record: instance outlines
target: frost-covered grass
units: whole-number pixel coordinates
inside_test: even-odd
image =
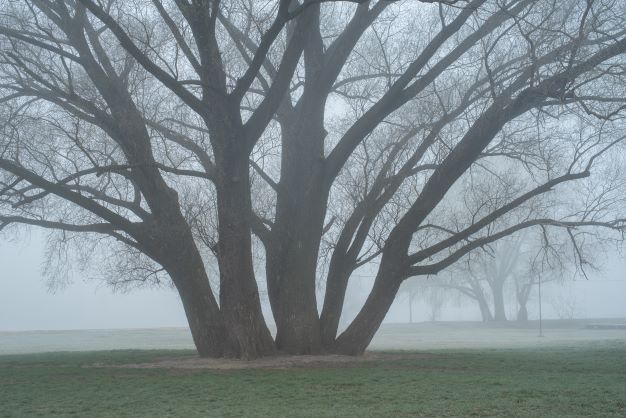
[[[398,350],[468,349],[499,348],[542,348],[552,346],[564,347],[577,346],[580,342],[621,340],[626,342],[626,329],[603,330],[587,329],[589,323],[626,323],[626,319],[590,319],[588,320],[556,320],[544,321],[544,337],[538,338],[538,321],[523,323],[512,321],[504,323],[460,322],[429,322],[409,324],[383,324],[373,339],[370,350]],[[170,350],[193,349],[193,342],[188,328],[155,328],[145,329],[83,330],[57,331],[0,332],[0,355],[64,351],[85,351],[126,349],[145,350],[166,349]]]
[[[205,369],[123,368],[109,366],[149,362],[160,357],[193,356],[191,351],[113,351],[0,356],[0,416],[77,416],[81,417],[118,416],[178,417],[211,416],[441,416],[626,416],[626,342],[583,343],[577,348],[556,347],[479,350],[435,350],[415,356],[399,356],[392,359],[336,365],[331,364],[280,369],[210,370]]]

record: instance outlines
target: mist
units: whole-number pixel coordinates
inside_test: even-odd
[[[95,280],[76,280],[52,291],[49,287],[47,280],[42,273],[45,250],[45,235],[39,231],[32,231],[26,239],[18,241],[0,241],[0,331],[49,330],[134,328],[169,327],[186,327],[186,321],[180,300],[172,289],[136,289],[131,292],[115,292],[109,287]]]
[[[61,288],[50,289],[42,270],[45,260],[45,233],[33,229],[28,235],[19,240],[7,240],[0,242],[0,331],[158,328],[163,327],[187,327],[184,311],[176,291],[170,288],[139,288],[124,292],[114,291],[102,281],[76,278]],[[601,271],[592,271],[587,279],[575,277],[566,280],[562,283],[546,283],[543,287],[543,319],[593,318],[626,318],[626,305],[624,299],[626,292],[626,261],[621,253],[613,253],[606,257],[607,261]],[[356,315],[372,286],[374,275],[366,270],[354,275],[351,281],[342,319],[344,323]],[[481,321],[480,312],[471,301],[453,295],[449,290],[437,321]],[[385,323],[409,323],[409,311],[406,296],[400,292],[385,319]],[[426,322],[431,320],[431,313],[427,301],[419,300],[413,305],[413,322]],[[538,319],[537,288],[529,300],[529,320]],[[514,301],[507,301],[508,317],[514,319]],[[271,315],[269,304],[264,302],[264,311],[267,317]],[[571,305],[572,312],[564,312],[563,304]],[[437,277],[422,280],[436,281]],[[274,322],[268,317],[268,322]]]

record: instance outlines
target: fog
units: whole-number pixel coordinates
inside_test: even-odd
[[[45,249],[45,236],[41,231],[33,230],[28,236],[18,240],[0,242],[0,331],[98,329],[171,327],[188,327],[179,298],[173,289],[136,289],[126,293],[115,292],[99,281],[76,279],[63,288],[50,291],[42,271]],[[590,273],[588,280],[579,277],[561,284],[547,283],[543,288],[543,317],[557,319],[563,316],[563,312],[559,312],[559,305],[569,304],[575,318],[626,318],[626,260],[618,254],[612,254],[602,271]],[[438,321],[480,321],[480,311],[470,302],[448,292]],[[352,280],[345,314],[352,317],[366,296],[374,276],[366,274],[357,274]],[[386,323],[403,323],[409,320],[407,301],[403,294],[399,294],[386,319]],[[422,300],[414,303],[413,320],[417,322],[429,320],[429,308]],[[529,304],[529,319],[536,319],[538,315],[538,302],[535,288]],[[508,303],[508,318],[514,318],[514,303]],[[263,309],[268,313],[270,308]]]
[[[50,292],[42,272],[45,246],[44,235],[38,231],[32,231],[29,238],[13,242],[2,241],[0,245],[0,330],[6,331],[29,330],[86,329],[113,328],[133,328],[186,326],[186,322],[180,301],[174,291],[163,289],[139,289],[126,293],[113,292],[110,288],[94,280],[75,280],[63,288]]]

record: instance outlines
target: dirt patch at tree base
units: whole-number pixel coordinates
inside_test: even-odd
[[[332,355],[307,355],[295,356],[279,355],[253,360],[203,358],[199,357],[165,357],[157,359],[153,362],[118,365],[111,365],[95,364],[90,367],[108,367],[142,369],[155,369],[159,368],[180,369],[202,369],[225,370],[248,369],[270,369],[346,367],[361,365],[365,363],[380,361],[427,359],[434,357],[431,353],[377,353],[369,352],[359,356]]]

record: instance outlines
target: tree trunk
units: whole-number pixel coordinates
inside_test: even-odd
[[[229,351],[224,353],[229,356],[251,359],[274,353],[274,343],[263,316],[258,289],[253,268],[251,238],[251,221],[252,211],[251,204],[248,154],[237,147],[241,142],[239,137],[239,142],[231,141],[217,152],[215,157],[218,174],[216,183],[217,195],[219,241],[217,255],[220,271],[220,305],[227,332]]]
[[[494,306],[494,321],[505,321],[507,320],[505,311],[503,286],[497,284],[494,286],[492,286]]]
[[[321,338],[316,300],[315,285],[315,271],[302,248],[294,248],[290,249],[282,249],[278,255],[269,255],[267,269],[272,278],[268,283],[268,287],[272,309],[277,326],[276,345],[279,351],[295,355],[316,354],[321,353]]]
[[[322,342],[325,348],[331,349],[335,341],[343,308],[345,303],[346,292],[352,269],[347,266],[345,261],[342,256],[338,254],[339,250],[335,248],[330,264],[329,271],[327,277],[325,294],[323,307],[320,319],[321,323]]]
[[[403,261],[401,253],[394,251],[387,251],[383,256],[373,287],[362,309],[350,325],[337,339],[333,347],[333,352],[348,355],[360,355],[364,352],[382,323],[396,296],[402,282]],[[405,242],[397,242],[393,244],[402,246]]]
[[[318,255],[325,215],[326,195],[320,183],[320,176],[313,173],[302,173],[301,168],[306,166],[307,162],[300,163],[300,171],[286,167],[285,171],[293,174],[283,177],[280,182],[281,194],[278,201],[276,220],[272,232],[274,239],[267,253],[267,265],[268,289],[272,308],[277,327],[276,343],[279,350],[292,354],[312,354],[321,352],[321,334],[316,295],[316,279]],[[283,165],[298,164],[298,159],[294,158],[291,162],[283,161]],[[319,161],[308,162],[318,166],[310,169],[319,171]],[[306,178],[304,182],[298,179],[301,175]]]
[[[276,345],[279,351],[296,355],[321,353],[321,335],[316,296],[316,277],[319,242],[322,227],[319,214],[304,213],[295,211],[289,215],[283,211],[282,220],[276,223],[273,232],[280,238],[268,250],[266,264],[268,283],[268,292],[277,328]],[[312,221],[315,216],[318,222]]]
[[[517,317],[517,321],[525,322],[528,321],[528,313],[527,309],[526,304],[520,304],[519,307]]]
[[[208,279],[202,258],[196,246],[190,229],[176,205],[164,199],[162,207],[164,218],[160,220],[156,220],[153,226],[140,234],[145,247],[143,251],[160,264],[167,271],[175,286],[180,296],[194,342],[200,356],[205,357],[222,357],[227,350],[226,331],[221,313]]]
[[[400,280],[396,280],[390,283],[376,282],[364,306],[357,316],[347,329],[337,338],[332,351],[339,354],[352,355],[362,355],[382,323],[397,294],[400,284]]]
[[[493,316],[487,303],[485,299],[483,298],[479,297],[476,299],[480,309],[482,320],[484,322],[489,322],[494,320]]]
[[[489,322],[494,320],[489,304],[486,298],[481,286],[477,281],[470,277],[469,283],[471,290],[471,294],[468,295],[471,297],[478,303],[481,314],[482,322]]]
[[[528,315],[527,306],[531,291],[533,283],[531,282],[522,286],[518,285],[516,291],[516,296],[518,304],[518,308],[517,321],[528,321]]]
[[[359,213],[359,208],[355,210],[344,226],[335,246],[330,262],[327,276],[324,303],[320,318],[322,333],[322,340],[325,347],[332,347],[336,338],[340,319],[342,314],[345,298],[350,277],[356,266],[358,257],[364,243],[367,238],[367,234],[374,219],[374,215],[368,218],[366,213]]]
[[[226,345],[226,332],[220,311],[214,297],[200,257],[195,248],[188,248],[187,257],[172,262],[172,266],[167,269],[179,293],[190,328],[194,343],[201,357],[221,357],[229,349]]]
[[[316,294],[316,284],[318,257],[328,198],[328,187],[324,184],[323,147],[325,135],[323,120],[324,99],[315,97],[308,87],[289,121],[282,123],[283,144],[281,166],[281,176],[271,243],[267,252],[267,265],[268,288],[272,309],[277,326],[276,345],[279,350],[291,354],[319,354],[322,349],[320,323]]]

